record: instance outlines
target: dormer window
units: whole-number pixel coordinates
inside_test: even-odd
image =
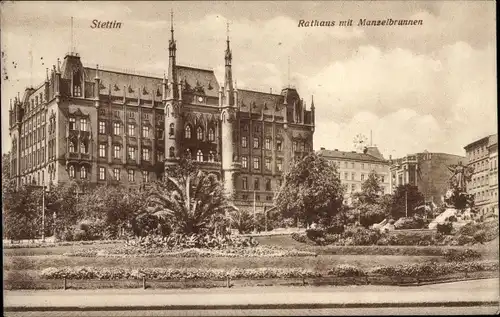
[[[79,70],[73,74],[73,96],[76,97],[81,97],[82,95],[82,86],[81,71]]]

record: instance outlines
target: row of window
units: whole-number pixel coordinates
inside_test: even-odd
[[[44,175],[44,170],[33,175],[28,175],[20,178],[21,185],[27,184],[31,184],[40,185],[45,184]],[[50,173],[49,176],[50,178]]]
[[[379,175],[379,181],[382,183],[386,182],[385,181],[385,177],[381,175]],[[344,180],[348,180],[349,178],[349,174],[348,172],[344,172]],[[351,173],[351,177],[350,180],[357,180],[356,177],[356,173]],[[365,181],[365,174],[362,173],[360,176],[360,180],[363,181]],[[367,180],[367,177],[366,178]]]
[[[87,118],[80,118],[79,122],[79,126],[78,130],[83,131],[89,131],[89,122]],[[77,121],[76,118],[72,117],[70,117],[69,120],[69,130],[77,130],[77,124],[76,126]]]
[[[27,169],[29,169],[45,162],[45,148],[43,147],[30,153],[24,156],[21,156],[20,161],[21,166],[20,167],[23,171]]]
[[[117,118],[121,118],[121,115],[122,111],[120,110],[112,110],[112,112],[113,116]],[[137,113],[137,112],[127,111],[128,117],[134,119]],[[151,116],[149,113],[142,113],[142,118],[146,120],[149,120]],[[105,108],[100,108],[99,110],[99,114],[102,115],[106,115],[107,111],[107,109]],[[156,118],[157,121],[163,121],[163,115],[157,115]]]
[[[88,154],[89,152],[88,143],[84,141],[83,140],[80,144],[80,152],[83,154]],[[69,151],[70,153],[74,153],[78,152],[77,150],[77,146],[75,141],[70,141],[69,144]]]
[[[198,150],[195,157],[193,157],[191,152],[190,149],[186,149],[185,153],[186,157],[190,159],[194,159],[199,162],[203,162],[205,161],[211,162],[215,162],[215,152],[211,151],[209,151],[208,156],[206,161],[204,154],[202,150]],[[170,147],[169,151],[169,155],[171,158],[175,156],[175,151],[174,147]]]
[[[184,135],[185,139],[191,139],[192,137],[192,129],[190,125],[188,125],[190,124],[186,125],[184,131]],[[204,137],[204,132],[202,127],[198,126],[196,130],[196,139],[201,141]],[[213,128],[209,128],[207,138],[208,136],[208,141],[212,142],[215,141],[215,132]],[[174,125],[172,122],[169,127],[169,135],[172,136],[174,135]]]
[[[253,140],[253,148],[256,149],[260,148],[260,138],[258,137],[254,137]],[[244,149],[248,147],[248,140],[247,136],[242,136],[241,139],[241,145]],[[265,141],[265,149],[267,150],[271,150],[271,138],[266,138]],[[282,140],[278,139],[277,141],[276,139],[276,150],[278,151],[282,151]]]
[[[37,127],[46,122],[46,113],[47,112],[43,111],[36,114],[34,115],[30,118],[23,122],[21,129],[21,135],[23,136]]]
[[[467,152],[467,156],[469,157],[469,161],[472,161],[480,157],[481,157],[485,156],[489,154],[489,152],[485,144],[471,151]]]
[[[120,136],[122,131],[122,125],[118,122],[113,122],[113,135]],[[136,137],[136,125],[128,123],[127,126],[127,135],[132,137]],[[151,134],[151,129],[149,125],[142,125],[142,138],[150,138]],[[99,126],[98,128],[99,134],[107,134],[107,128],[106,130],[107,125],[106,121],[99,121]],[[159,139],[163,139],[163,128],[157,126],[156,133],[157,133],[156,138]],[[173,132],[173,126],[172,129]]]
[[[249,199],[249,195],[248,194],[245,194],[241,195],[241,196],[243,200],[247,200]],[[274,196],[267,195],[266,197],[266,201],[272,201],[273,197]],[[254,196],[256,201],[260,201],[260,195],[256,195]]]
[[[113,145],[113,152],[112,154],[114,159],[120,159],[121,157],[122,146],[120,145]],[[127,153],[127,158],[132,160],[136,160],[136,156],[137,148],[129,145]],[[141,151],[142,156],[142,160],[147,161],[149,161],[151,157],[150,155],[152,151],[148,148],[142,148]],[[107,145],[105,144],[99,144],[99,157],[102,158],[106,158],[107,156]],[[158,159],[159,161],[163,161],[163,152],[159,151],[158,152]]]
[[[379,164],[350,162],[344,161],[340,161],[330,160],[329,163],[331,165],[335,164],[338,168],[342,167],[346,169],[348,168],[353,169],[355,169],[359,167],[361,169],[373,170],[378,169],[383,169],[385,165]]]
[[[475,193],[475,200],[482,200],[492,198],[497,199],[498,195],[498,191],[497,189],[491,190],[486,190],[479,192]]]
[[[243,191],[244,190],[249,190],[248,177],[241,177],[241,182]],[[259,178],[254,178],[253,185],[253,190],[260,190],[260,182],[261,182]],[[265,179],[265,191],[272,191],[272,188],[271,179]],[[282,180],[278,180],[278,187],[281,187],[282,183]]]
[[[45,130],[43,126],[36,129],[31,133],[29,133],[25,136],[24,137],[22,136],[20,140],[21,140],[21,150],[23,150],[29,147],[34,145],[35,143],[43,140],[46,136]]]
[[[31,100],[31,104],[28,104],[27,111],[28,112],[32,111],[38,106],[43,104],[44,100],[43,98],[44,96],[43,92],[41,92],[33,98]]]
[[[260,157],[253,157],[253,169],[258,170],[260,169]],[[242,168],[248,168],[248,157],[246,156],[242,156],[241,160],[242,166]],[[266,170],[271,170],[271,158],[266,156],[265,161],[265,166]],[[282,171],[283,163],[282,159],[277,159],[276,162],[277,170],[281,172]]]

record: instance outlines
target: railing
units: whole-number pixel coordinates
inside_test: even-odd
[[[228,277],[221,279],[170,279],[160,280],[143,278],[139,279],[119,279],[115,280],[83,279],[71,279],[67,278],[57,279],[17,279],[8,277],[4,279],[4,290],[33,289],[113,289],[124,288],[131,289],[135,288],[150,289],[158,289],[207,288],[220,287],[231,288],[237,286],[243,287],[250,286],[314,286],[329,285],[334,286],[357,285],[378,285],[411,286],[481,279],[498,278],[499,272],[482,271],[480,272],[462,272],[433,277],[425,276],[400,277],[372,274],[364,276],[342,277],[334,276],[312,277],[274,278],[232,278]]]

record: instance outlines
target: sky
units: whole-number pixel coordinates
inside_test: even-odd
[[[224,82],[224,51],[228,22],[233,56],[233,77],[237,82],[238,88],[278,92],[288,85],[295,86],[309,109],[313,95],[316,108],[315,151],[324,148],[352,151],[355,136],[361,134],[378,146],[385,158],[426,151],[465,155],[464,146],[477,139],[497,132],[495,3],[491,1],[432,1],[322,2],[306,1],[274,2],[131,2],[13,2],[3,1],[1,5],[2,94],[1,105],[2,153],[9,151],[8,118],[9,100],[30,85],[38,86],[45,79],[45,68],[51,66],[71,48],[71,19],[73,15],[73,47],[80,55],[84,65],[132,71],[160,76],[167,70],[170,11],[173,10],[178,64],[214,69],[219,82]],[[422,26],[357,26],[359,19],[422,19]],[[336,21],[353,19],[353,25],[348,27],[298,27],[300,20]],[[121,29],[91,29],[94,20],[122,22]]]

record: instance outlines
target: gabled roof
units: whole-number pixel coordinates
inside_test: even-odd
[[[186,81],[191,89],[196,91],[196,87],[201,87],[201,88],[206,96],[214,97],[218,97],[219,87],[217,80],[213,71],[185,66],[176,66],[178,79],[178,80],[182,82]]]
[[[238,89],[238,104],[240,112],[249,112],[261,114],[261,111],[264,110],[264,115],[272,115],[273,113],[276,115],[284,115],[284,110],[282,114],[280,110],[284,109],[283,105],[283,96],[275,94],[254,91],[242,89]]]
[[[340,151],[336,150],[332,151],[333,150],[320,149],[322,150],[317,151],[317,154],[329,159],[344,159],[354,161],[359,161],[379,163],[387,163],[387,161],[368,154],[361,153],[355,152]]]

